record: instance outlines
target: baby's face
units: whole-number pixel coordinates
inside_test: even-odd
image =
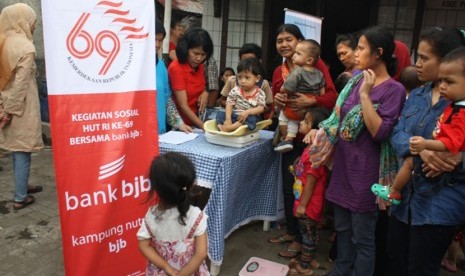
[[[464,70],[462,62],[456,61],[444,63],[440,63],[438,76],[439,82],[439,91],[441,96],[446,98],[452,101],[460,101],[465,100],[465,77]]]
[[[308,52],[308,46],[304,43],[298,43],[296,47],[295,52],[292,58],[293,61],[296,65],[301,66],[302,66],[308,63],[311,58]]]
[[[230,77],[234,75],[234,73],[230,70],[226,70],[222,76],[223,81],[226,82],[229,78]]]
[[[260,78],[260,77],[254,74],[250,71],[240,71],[242,72],[238,72],[237,77],[239,85],[245,92],[250,92],[255,89]]]

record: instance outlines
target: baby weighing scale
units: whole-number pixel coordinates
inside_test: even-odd
[[[290,268],[286,265],[285,265],[256,257],[251,257],[241,270],[239,273],[239,276],[286,276]]]
[[[253,131],[249,130],[245,124],[232,132],[223,132],[218,129],[217,126],[216,120],[209,120],[204,123],[204,127],[206,140],[210,143],[215,144],[232,147],[241,148],[251,144],[259,140],[260,136],[259,130],[261,130],[271,124],[273,120],[264,120],[257,123],[256,127]]]

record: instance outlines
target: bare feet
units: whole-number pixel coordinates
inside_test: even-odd
[[[219,131],[226,132],[232,132],[236,130],[240,125],[237,125],[235,122],[234,124],[228,125],[218,125],[218,128],[221,130]]]

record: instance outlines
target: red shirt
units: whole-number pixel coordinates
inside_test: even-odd
[[[174,50],[176,50],[177,45],[173,44],[175,43],[170,42],[169,45],[169,51]]]
[[[397,64],[396,71],[393,77],[395,80],[399,81],[400,75],[403,69],[406,67],[411,65],[410,54],[408,49],[406,45],[402,42],[398,40],[395,40],[395,48],[394,53],[397,59]]]
[[[438,140],[444,143],[444,144],[449,151],[455,154],[459,152],[465,150],[465,108],[461,108],[455,113],[453,113],[453,108],[454,104],[453,104],[447,106],[439,120],[439,128],[437,128],[435,140]]]
[[[174,94],[180,91],[185,91],[186,93],[188,104],[190,108],[194,113],[198,114],[198,100],[200,95],[205,91],[206,79],[205,80],[204,65],[201,63],[195,72],[193,69],[188,63],[180,64],[178,60],[174,60],[176,61],[171,62],[168,69],[168,74],[170,81],[171,88]],[[193,124],[182,111],[179,106],[174,96],[174,100],[180,114],[185,123],[189,125],[193,125]]]
[[[296,209],[300,203],[300,199],[302,192],[304,188],[307,184],[307,175],[312,175],[316,180],[316,182],[311,196],[306,207],[306,215],[311,219],[315,221],[321,221],[322,217],[324,200],[324,194],[327,177],[328,172],[326,166],[321,166],[317,168],[312,168],[312,164],[309,158],[309,151],[307,147],[303,152],[299,161],[297,165],[294,169],[295,181],[293,188],[295,198],[294,204],[294,208],[293,212],[295,216]]]

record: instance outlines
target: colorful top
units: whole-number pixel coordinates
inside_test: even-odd
[[[307,97],[311,97],[320,96],[320,90],[325,87],[325,80],[322,73],[318,69],[314,68],[310,71],[305,70],[303,67],[298,66],[290,73],[284,82],[283,87],[288,91],[292,93],[288,95],[291,99],[293,96],[292,94],[297,92],[305,94]],[[288,119],[295,120],[303,120],[303,114],[299,114],[286,105],[284,108],[284,113]]]
[[[444,143],[444,144],[449,151],[455,154],[459,152],[465,150],[465,101],[460,101],[447,106],[443,113],[438,121],[438,125],[433,134],[435,140],[438,140]]]
[[[151,239],[151,244],[157,251],[173,268],[180,270],[186,265],[195,252],[195,236],[199,236],[205,233],[207,225],[207,215],[202,212],[198,207],[191,206],[186,215],[186,225],[181,225],[178,220],[179,212],[176,207],[160,212],[156,205],[149,209],[137,234],[138,240],[144,240]],[[163,271],[152,263],[147,263],[146,275],[166,275]],[[205,276],[210,275],[204,261],[195,275]]]
[[[205,77],[204,66],[202,63],[195,71],[188,63],[180,64],[178,60],[174,60],[176,61],[171,62],[168,69],[168,73],[172,90],[176,93],[179,91],[185,91],[186,93],[188,104],[191,110],[197,115],[199,107],[198,104],[198,100],[200,96],[205,90],[206,81]],[[176,106],[184,122],[189,125],[193,125],[193,124],[182,111],[179,107],[179,105],[175,99]]]
[[[381,143],[390,137],[391,132],[396,123],[402,109],[405,99],[405,88],[398,82],[391,78],[383,82],[372,88],[370,92],[370,98],[374,104],[379,104],[377,111],[382,120],[381,126],[374,138],[365,127],[355,141],[349,142],[339,138],[335,146],[335,151],[333,159],[333,167],[331,179],[326,194],[326,198],[330,201],[353,212],[361,212],[374,211],[378,209],[375,203],[376,196],[370,190],[371,185],[378,182],[379,178]],[[363,82],[363,80],[356,85],[351,93],[346,100],[340,111],[341,122],[350,110],[355,106],[360,103],[360,97],[359,90]]]
[[[313,192],[309,201],[306,207],[306,215],[311,219],[315,221],[321,221],[323,212],[324,196],[324,192],[327,179],[328,170],[327,170],[326,166],[321,166],[318,168],[312,168],[312,164],[309,157],[309,150],[305,149],[302,154],[298,163],[293,169],[294,180],[293,191],[295,199],[294,204],[294,209],[293,213],[295,214],[297,208],[300,203],[300,198],[303,190],[307,183],[307,175],[312,175],[316,179],[316,183]]]
[[[227,98],[230,92],[234,87],[238,87],[237,80],[236,76],[230,76],[227,81],[226,81],[224,86],[221,91],[221,95]],[[272,104],[274,99],[273,98],[273,94],[269,83],[267,80],[263,79],[261,82],[260,88],[264,91],[266,96],[265,99],[267,105]]]
[[[244,111],[259,106],[265,106],[265,92],[258,87],[257,86],[255,91],[252,95],[248,96],[244,95],[244,93],[242,89],[238,87],[234,87],[230,92],[227,99],[226,104],[234,106],[233,111]]]

